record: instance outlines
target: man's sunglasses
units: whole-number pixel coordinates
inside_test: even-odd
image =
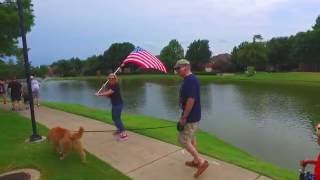
[[[181,66],[179,67],[175,67],[174,69],[175,71],[179,71],[182,67]]]

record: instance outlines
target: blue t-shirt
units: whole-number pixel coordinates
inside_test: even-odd
[[[197,78],[192,74],[189,75],[184,78],[184,79],[180,89],[180,105],[183,111],[184,111],[186,103],[188,98],[194,98],[195,102],[193,107],[188,117],[187,118],[187,122],[191,123],[200,121],[201,117],[201,110],[200,91],[200,84]]]
[[[122,105],[123,103],[120,91],[120,86],[117,84],[113,85],[109,85],[108,88],[109,90],[110,88],[113,92],[110,97],[111,101],[111,104],[114,106],[118,105]]]

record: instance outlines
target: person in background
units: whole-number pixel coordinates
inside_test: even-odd
[[[10,93],[12,104],[12,110],[14,111],[22,109],[20,107],[21,95],[22,91],[22,87],[21,83],[17,81],[16,77],[13,77],[11,82],[9,82],[8,87],[9,90],[10,88]]]
[[[6,93],[5,80],[4,79],[0,79],[0,96],[2,99],[4,104],[6,104],[7,100],[6,99]]]
[[[112,119],[117,129],[117,130],[114,134],[117,138],[119,140],[127,140],[128,138],[128,136],[125,130],[125,128],[121,119],[121,115],[123,107],[123,103],[121,95],[120,88],[117,77],[115,74],[111,73],[108,77],[108,82],[109,80],[107,87],[105,91],[101,93],[96,93],[97,96],[105,96],[110,98],[112,106]]]
[[[199,126],[199,122],[201,119],[201,113],[200,90],[200,85],[198,80],[195,75],[193,75],[191,71],[191,67],[189,61],[185,60],[185,59],[178,60],[174,68],[177,74],[183,78],[183,82],[180,89],[180,105],[182,110],[182,114],[178,123],[177,129],[179,130],[179,141],[193,157],[193,161],[187,161],[184,165],[197,168],[197,172],[194,175],[196,178],[202,174],[208,167],[209,165],[208,161],[201,158],[196,148],[197,143],[195,137],[195,133]]]
[[[29,108],[29,101],[30,101],[28,88],[27,84],[24,84],[22,87],[22,95],[25,108],[27,111]]]
[[[31,84],[32,94],[35,101],[35,104],[38,106],[36,107],[40,107],[39,99],[40,85],[39,81],[34,78],[34,76],[30,76],[31,82]]]

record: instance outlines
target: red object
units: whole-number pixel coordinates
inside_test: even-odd
[[[130,63],[136,64],[137,65],[141,68],[146,69],[155,69],[165,73],[167,73],[167,71],[165,67],[161,61],[153,55],[145,50],[139,47],[136,47],[134,51],[129,54],[127,58],[123,61],[123,64]]]
[[[315,166],[314,169],[315,180],[320,180],[320,154],[319,152],[317,159],[318,160],[303,160],[301,163],[301,165],[305,167],[305,166],[309,164],[313,164]]]

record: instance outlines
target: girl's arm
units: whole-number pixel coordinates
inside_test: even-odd
[[[98,94],[98,93],[95,94],[98,96],[109,96],[115,92],[111,89],[106,90],[108,91],[103,92]]]

